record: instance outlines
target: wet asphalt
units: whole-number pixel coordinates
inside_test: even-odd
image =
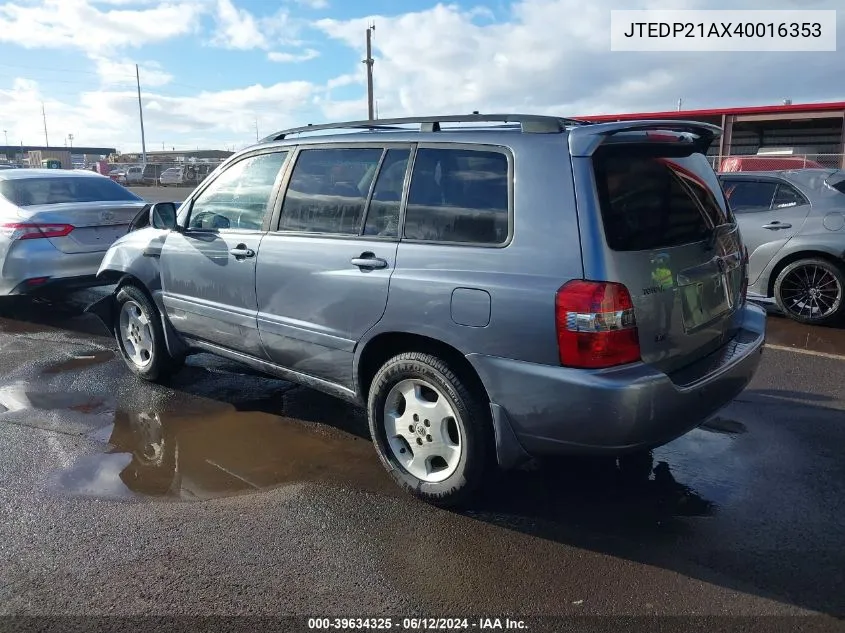
[[[130,376],[98,321],[79,310],[91,297],[81,292],[70,300],[0,305],[0,445],[0,614],[232,614],[492,616],[520,615],[845,615],[845,399],[843,389],[845,338],[842,331],[808,328],[771,316],[769,348],[753,385],[713,421],[654,453],[654,464],[627,464],[623,470],[608,460],[581,459],[534,465],[492,482],[471,510],[457,513],[432,508],[402,495],[384,473],[368,441],[363,412],[331,398],[205,355],[193,357],[168,388],[146,384]]]

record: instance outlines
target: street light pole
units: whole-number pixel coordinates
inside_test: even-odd
[[[135,64],[136,68],[136,77],[138,100],[140,124],[142,147],[142,153],[143,165],[146,166],[147,161],[145,143],[145,138],[141,94],[138,64]]]
[[[72,133],[68,133],[68,138],[71,150],[73,148],[73,144],[74,136]]]
[[[373,80],[373,70],[374,60],[372,57],[372,46],[371,42],[373,33],[375,29],[375,24],[373,23],[366,29],[366,59],[362,61],[367,67],[367,91],[368,113],[368,120],[374,120],[375,116],[374,111]]]
[[[49,142],[47,128],[45,106],[42,100],[41,106],[42,104],[42,114],[44,130],[45,138],[45,146],[49,147]]]

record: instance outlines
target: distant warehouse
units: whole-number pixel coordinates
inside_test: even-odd
[[[806,165],[845,169],[845,136],[842,131],[845,118],[845,102],[794,104],[787,102],[781,105],[710,109],[581,116],[576,118],[597,122],[651,119],[693,120],[715,124],[723,128],[723,135],[707,151],[716,169],[724,168],[729,157],[746,156],[759,157],[758,164],[781,164],[792,162],[797,166]],[[784,161],[781,157],[794,157],[795,161]]]
[[[75,147],[28,145],[0,145],[0,159],[10,163],[20,164],[33,167],[40,167],[43,160],[59,161],[61,168],[70,169],[92,163],[115,153],[115,148],[107,147]]]

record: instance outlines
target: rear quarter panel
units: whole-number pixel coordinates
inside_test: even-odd
[[[506,149],[511,156],[512,184],[511,238],[506,245],[498,247],[428,243],[404,240],[399,245],[395,270],[391,278],[387,307],[383,319],[365,336],[364,343],[383,332],[406,332],[427,336],[449,344],[465,354],[484,354],[546,364],[558,364],[554,308],[556,291],[567,280],[583,275],[571,169],[566,135],[526,135],[518,135]],[[448,149],[448,143],[436,145]]]
[[[802,233],[790,239],[770,262],[756,283],[748,289],[763,296],[771,296],[770,288],[772,288],[776,274],[781,267],[782,262],[786,259],[794,260],[804,256],[811,258],[821,254],[838,260],[841,266],[845,267],[845,228],[835,231],[826,230],[822,223],[823,216],[811,216],[804,226]]]
[[[772,296],[774,279],[785,259],[794,260],[804,256],[811,258],[821,254],[836,259],[845,267],[845,203],[840,201],[840,197],[845,201],[845,196],[824,190],[814,191],[801,183],[790,182],[791,185],[796,186],[809,198],[812,207],[798,233],[777,249],[757,280],[748,287],[750,291],[762,296]]]

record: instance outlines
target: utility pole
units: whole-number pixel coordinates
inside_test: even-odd
[[[71,150],[73,148],[73,144],[74,136],[72,133],[68,133],[68,138]]]
[[[8,146],[8,136],[7,131],[5,128],[3,131],[5,139],[5,145]]]
[[[47,131],[46,114],[45,109],[43,101],[41,102],[42,108],[42,114],[44,130],[45,138],[45,146],[49,147],[48,133]]]
[[[374,60],[372,57],[372,46],[371,42],[373,33],[375,29],[375,24],[373,23],[366,29],[366,59],[362,61],[367,67],[367,90],[368,112],[368,120],[374,120],[375,116],[374,111],[373,84],[373,70]]]
[[[259,138],[258,121],[256,116],[255,118],[255,125],[256,143],[260,142],[259,141]]]
[[[145,138],[143,118],[143,114],[140,84],[138,63],[136,66],[136,77],[138,100],[141,135],[142,147],[142,161],[144,166],[146,166],[147,161],[145,143]]]
[[[677,111],[681,111],[683,99],[679,97],[677,107]]]

